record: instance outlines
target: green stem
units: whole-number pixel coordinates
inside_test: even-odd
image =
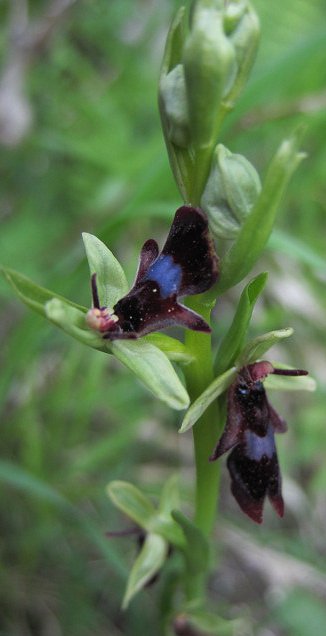
[[[206,411],[193,428],[193,433],[196,471],[195,523],[201,529],[205,536],[209,536],[213,528],[216,514],[220,471],[218,462],[210,463],[209,458],[217,442],[218,428],[218,419],[217,404],[215,403]],[[186,346],[193,355],[194,360],[185,370],[188,391],[192,400],[196,399],[204,390],[213,379],[213,370],[211,346],[211,336],[189,330],[186,334]],[[191,307],[201,313],[208,323],[210,319],[211,305],[203,304],[203,296],[199,302],[196,298],[191,299]]]

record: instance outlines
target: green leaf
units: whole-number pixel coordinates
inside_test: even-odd
[[[100,302],[101,306],[107,306],[112,308],[128,291],[129,287],[123,270],[119,262],[105,244],[95,236],[84,232],[82,235],[91,274],[96,273],[96,277]]]
[[[225,392],[233,381],[237,373],[237,369],[233,366],[224,373],[216,378],[198,398],[193,403],[188,410],[185,416],[180,429],[179,428],[179,433],[183,433],[190,429],[197,421],[212,402],[224,392]]]
[[[304,154],[298,152],[299,143],[301,138],[301,131],[297,131],[287,140],[282,143],[269,166],[262,190],[254,207],[244,222],[237,239],[233,244],[223,261],[220,279],[218,285],[219,293],[224,292],[241,281],[250,271],[259,257],[267,242],[274,225],[279,204],[292,174],[300,162],[304,158]]]
[[[128,580],[125,594],[122,605],[123,610],[127,608],[131,600],[140,590],[144,588],[151,579],[162,567],[166,559],[168,551],[168,544],[162,537],[153,533],[149,533],[146,537],[142,548],[131,570]]]
[[[240,354],[238,361],[238,366],[241,367],[251,363],[253,363],[262,358],[263,355],[274,345],[284,338],[290,337],[293,333],[293,328],[286,328],[284,329],[272,331],[257,337],[248,343]]]
[[[142,340],[117,340],[113,341],[111,346],[113,354],[131,370],[152,392],[155,396],[168,404],[172,408],[177,409],[182,409],[187,408],[189,401],[188,395],[166,355],[155,346]]]
[[[255,304],[258,298],[265,286],[267,279],[267,273],[261,273],[249,282],[242,292],[234,318],[230,327],[223,339],[218,350],[216,361],[216,374],[219,375],[226,369],[231,367],[234,363],[242,347],[247,331]]]
[[[150,531],[151,527],[151,522],[156,512],[151,500],[132,484],[127,482],[117,480],[109,483],[106,490],[113,504],[120,510],[130,518],[138,525],[146,531]]]
[[[178,362],[182,364],[188,364],[193,361],[194,357],[189,353],[187,347],[183,343],[176,339],[167,335],[159,333],[153,333],[144,337],[142,340],[149,343],[154,345],[160,349],[170,360]]]
[[[54,292],[40,286],[36,284],[28,278],[16,271],[8,268],[1,268],[1,272],[15,292],[24,303],[32,309],[41,315],[46,316],[45,306],[48,301],[55,298],[70,306],[75,308],[82,312],[86,312],[87,309],[73,302]]]
[[[265,388],[269,390],[301,391],[308,391],[312,392],[316,390],[316,381],[312,377],[308,376],[285,376],[270,374],[265,378],[264,383]],[[272,361],[273,368],[288,369],[294,369],[294,367],[277,362]]]
[[[177,522],[182,529],[186,539],[185,556],[187,563],[187,571],[191,575],[195,575],[207,570],[209,562],[209,545],[205,537],[199,528],[196,526],[185,516],[178,510],[173,510],[172,515],[173,519]]]
[[[93,348],[106,352],[108,352],[108,347],[104,340],[96,333],[91,331],[86,327],[85,318],[85,313],[66,302],[57,298],[53,298],[45,304],[45,315],[49,320],[82,343]]]

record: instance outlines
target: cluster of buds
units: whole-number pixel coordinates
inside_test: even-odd
[[[222,0],[198,0],[193,3],[188,22],[185,10],[181,8],[171,28],[164,57],[160,82],[159,100],[164,133],[173,172],[182,194],[186,200],[199,203],[211,168],[212,156],[216,142],[218,130],[225,115],[233,106],[247,79],[254,61],[259,39],[259,25],[258,18],[247,0],[232,0],[226,3]]]

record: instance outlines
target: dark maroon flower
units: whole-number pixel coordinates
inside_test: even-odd
[[[262,381],[268,374],[291,375],[306,375],[307,371],[276,369],[268,361],[260,361],[242,368],[239,372],[235,381],[229,388],[227,398],[227,420],[225,429],[209,461],[214,461],[227,451],[231,450],[227,460],[227,464],[231,479],[231,491],[242,510],[255,522],[262,523],[264,500],[267,496],[277,513],[281,518],[284,513],[284,505],[281,489],[281,478],[274,437],[274,433],[283,433],[288,429],[284,420],[280,417],[269,403]]]
[[[210,327],[201,316],[178,302],[178,297],[202,293],[211,287],[218,278],[218,261],[209,232],[207,218],[201,209],[183,205],[177,211],[164,247],[160,254],[157,242],[151,239],[145,242],[141,251],[139,265],[135,281],[132,288],[127,295],[118,301],[111,311],[107,308],[100,306],[96,283],[96,273],[92,278],[93,308],[88,312],[87,322],[90,327],[101,332],[106,339],[136,338],[150,332],[177,325],[199,331],[210,332]]]

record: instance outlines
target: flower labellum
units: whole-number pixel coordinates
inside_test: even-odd
[[[135,338],[166,327],[179,325],[197,331],[210,332],[210,327],[201,316],[178,302],[178,297],[202,293],[207,290],[216,282],[218,275],[218,261],[212,240],[209,234],[207,218],[201,209],[185,205],[178,209],[165,244],[160,254],[156,241],[149,239],[142,247],[137,275],[132,288],[127,295],[118,301],[112,309],[100,306],[96,282],[96,273],[92,277],[93,308],[88,313],[86,319],[89,327],[103,334],[103,338],[111,340],[118,339]]]
[[[268,497],[277,514],[282,518],[284,513],[284,505],[281,489],[281,478],[274,437],[274,433],[283,433],[288,429],[284,420],[280,417],[269,403],[262,381],[268,374],[289,375],[306,375],[307,371],[297,370],[276,369],[268,361],[260,361],[242,368],[235,381],[228,390],[227,403],[227,420],[225,429],[209,461],[214,461],[227,451],[231,450],[227,463],[231,478],[231,491],[242,510],[256,523],[261,523],[265,498]]]

